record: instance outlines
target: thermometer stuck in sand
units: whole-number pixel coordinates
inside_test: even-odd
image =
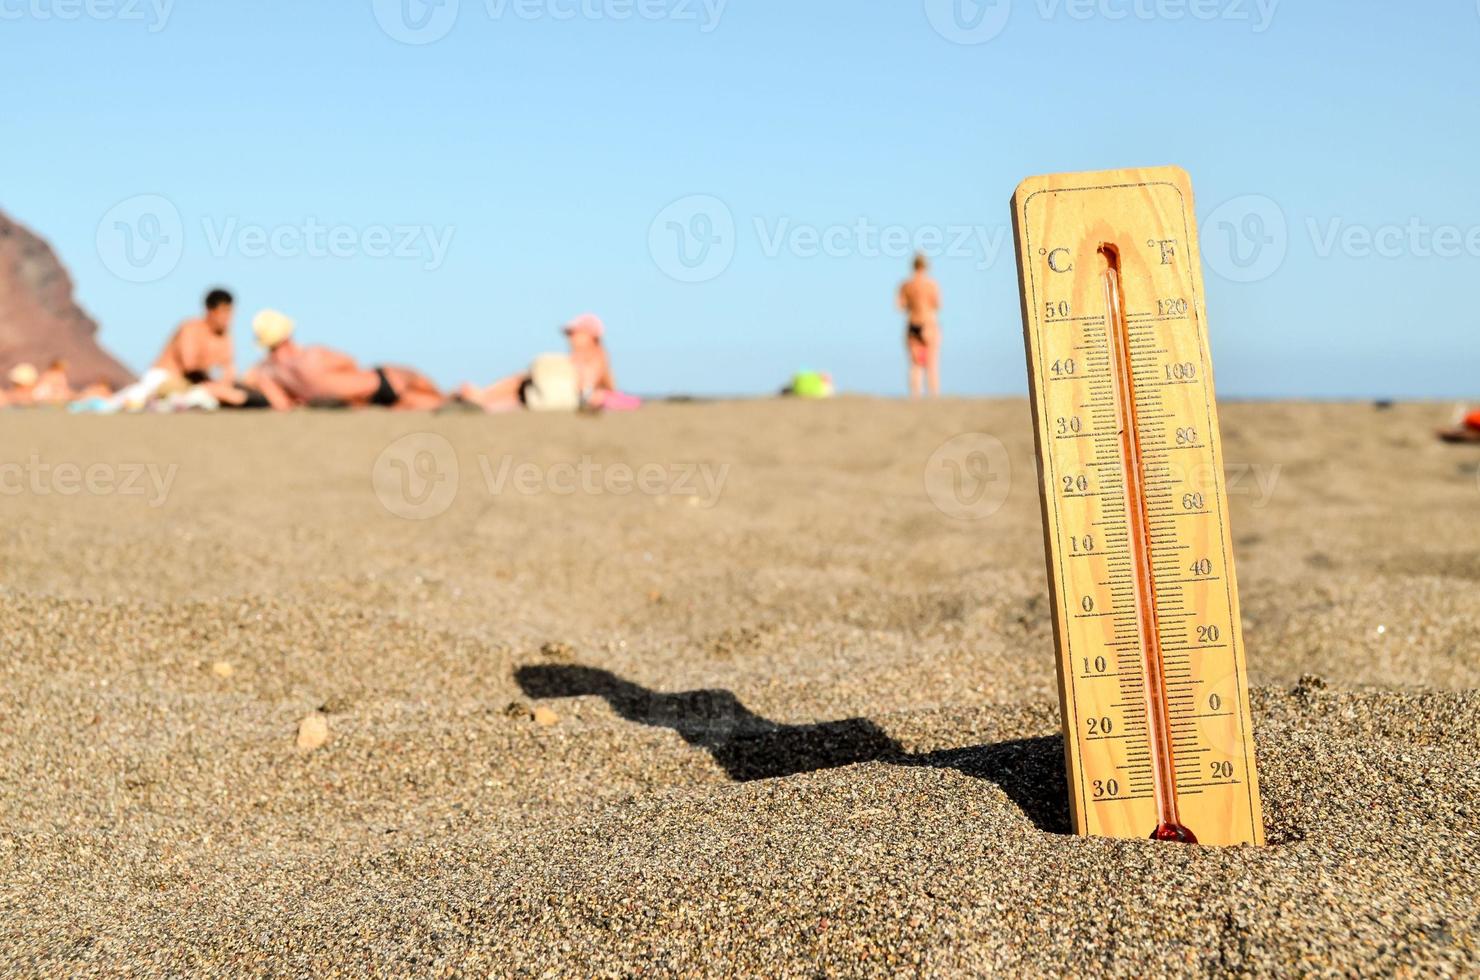
[[[1190,179],[1178,167],[1032,177],[1017,188],[1013,208],[1052,597],[1073,824],[1079,834],[1227,845],[1264,842],[1233,558]]]

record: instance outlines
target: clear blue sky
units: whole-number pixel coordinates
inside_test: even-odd
[[[898,394],[905,379],[893,289],[906,270],[904,240],[923,235],[945,289],[950,393],[1019,393],[1026,385],[1007,199],[1021,177],[1049,172],[1178,162],[1192,173],[1203,219],[1235,198],[1204,231],[1211,324],[1221,393],[1244,396],[1459,396],[1480,389],[1480,325],[1470,285],[1480,271],[1479,9],[1474,1],[1154,0],[786,0],[356,0],[1,0],[0,207],[49,238],[70,268],[108,346],[136,368],[147,365],[168,330],[217,282],[238,292],[242,335],[251,311],[273,305],[295,315],[305,338],[344,347],[366,360],[417,363],[443,382],[494,379],[559,343],[555,325],[588,308],[607,318],[620,381],[636,392],[752,393],[776,389],[796,367],[830,369],[845,390]]]

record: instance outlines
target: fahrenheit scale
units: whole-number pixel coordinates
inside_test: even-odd
[[[1264,842],[1221,447],[1208,342],[1199,250],[1190,179],[1177,167],[1031,177],[1017,188],[1013,208],[1058,660],[1072,816],[1078,834],[1224,845]]]

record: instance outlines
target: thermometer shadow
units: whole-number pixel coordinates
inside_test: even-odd
[[[734,781],[743,782],[777,778],[877,761],[904,766],[950,769],[997,784],[1041,831],[1069,834],[1068,805],[1063,776],[1063,741],[1059,736],[1015,740],[987,746],[909,754],[875,722],[862,718],[797,725],[777,723],[752,712],[730,690],[710,689],[673,693],[654,692],[605,670],[577,665],[538,665],[518,668],[514,678],[526,696],[538,700],[590,696],[602,697],[618,715],[629,722],[673,730],[689,744],[707,751]]]
[[[968,776],[993,782],[1017,805],[1039,831],[1057,834],[1070,834],[1069,805],[1064,777],[1064,744],[1061,736],[1043,736],[968,748],[946,750],[911,756],[901,760],[902,764],[954,769]]]
[[[806,725],[790,725],[773,722],[749,710],[732,692],[723,689],[701,690],[669,694],[652,691],[600,669],[568,665],[543,665],[518,668],[514,678],[526,695],[537,699],[600,696],[626,721],[673,730],[689,744],[706,750],[735,782],[776,778],[903,756],[902,748],[877,725],[866,719],[851,719]]]

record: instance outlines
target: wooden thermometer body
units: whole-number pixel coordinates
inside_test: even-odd
[[[1215,402],[1191,180],[1177,167],[1031,177],[1016,190],[1013,209],[1055,631],[1072,817],[1077,833],[1122,838],[1180,840],[1216,845],[1264,842],[1220,435]]]

